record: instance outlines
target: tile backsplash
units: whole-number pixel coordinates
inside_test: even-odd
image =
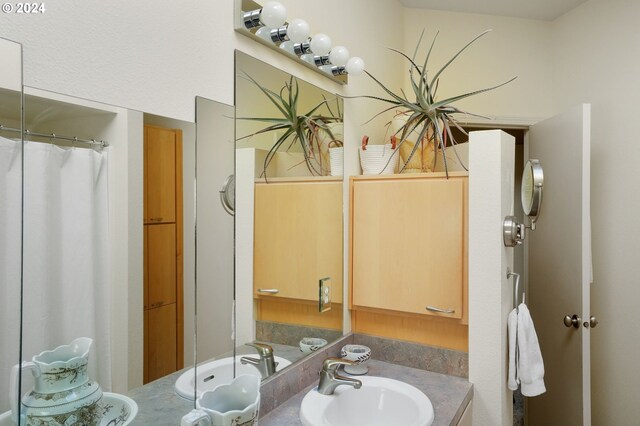
[[[294,325],[264,321],[256,321],[256,341],[272,342],[291,346],[298,347],[300,340],[305,337],[311,337],[322,338],[330,342],[332,342],[342,337],[342,331],[313,327]]]
[[[372,358],[391,363],[459,377],[468,378],[468,353],[449,349],[440,348],[409,342],[361,334],[354,334],[354,343],[367,346],[372,349]]]

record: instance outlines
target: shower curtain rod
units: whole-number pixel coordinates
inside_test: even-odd
[[[67,141],[84,143],[92,145],[97,145],[103,148],[109,146],[108,142],[101,140],[90,139],[90,140],[73,137],[63,136],[57,135],[54,133],[49,134],[29,131],[28,129],[24,129],[24,134],[28,136],[45,137],[45,138],[63,140]],[[21,133],[21,129],[12,128],[4,126],[0,124],[0,131],[5,131]]]

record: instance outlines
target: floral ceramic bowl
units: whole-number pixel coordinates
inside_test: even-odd
[[[366,365],[367,361],[371,358],[371,350],[369,347],[362,345],[345,345],[341,351],[341,357],[347,360],[357,362],[357,365],[348,365],[344,367],[344,371],[349,374],[356,375],[362,375],[368,373],[368,368]]]

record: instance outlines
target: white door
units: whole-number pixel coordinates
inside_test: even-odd
[[[590,202],[590,104],[581,106],[532,126],[529,135],[529,158],[539,159],[544,171],[544,185],[541,212],[535,231],[528,232],[528,284],[527,303],[530,308],[539,340],[544,361],[547,393],[527,400],[529,426],[591,425],[590,388],[590,342],[589,335],[591,263]],[[566,315],[575,318],[575,325],[565,326],[563,319]]]

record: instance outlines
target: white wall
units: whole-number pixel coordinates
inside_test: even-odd
[[[469,353],[469,379],[474,385],[473,423],[484,426],[511,424],[513,417],[513,407],[512,392],[507,389],[507,316],[513,308],[513,283],[507,276],[507,269],[513,270],[513,249],[504,246],[502,235],[502,222],[505,216],[514,214],[514,172],[515,142],[514,137],[499,130],[470,132],[469,149]]]
[[[0,75],[0,88],[16,91],[20,91],[22,86],[22,69],[21,46],[17,43],[6,40],[0,39],[0,56],[3,62],[2,72]]]
[[[591,330],[593,409],[593,425],[624,425],[637,424],[640,413],[637,391],[640,373],[637,363],[640,358],[640,330],[633,324],[640,293],[638,285],[640,242],[636,237],[640,231],[636,213],[640,207],[640,181],[636,178],[637,163],[640,156],[636,125],[640,111],[638,100],[640,96],[640,57],[637,53],[640,40],[637,19],[640,14],[640,2],[620,0],[591,0],[560,18],[554,24],[554,51],[553,106],[555,112],[561,112],[571,106],[584,102],[592,103],[591,196],[594,276],[591,312],[601,321],[597,328]]]
[[[552,104],[552,26],[552,22],[485,15],[459,13],[420,9],[404,9],[404,52],[410,56],[414,51],[422,30],[426,29],[418,62],[421,66],[435,33],[440,31],[429,62],[428,70],[432,76],[460,49],[478,34],[489,28],[493,31],[479,39],[451,64],[440,77],[438,100],[493,86],[517,76],[516,80],[494,91],[477,95],[454,105],[465,111],[499,118],[501,123],[508,123],[513,118],[526,119],[535,122],[550,115]],[[413,92],[408,81],[408,72],[405,71],[405,88],[408,94]],[[400,62],[400,56],[390,52],[386,57]]]

